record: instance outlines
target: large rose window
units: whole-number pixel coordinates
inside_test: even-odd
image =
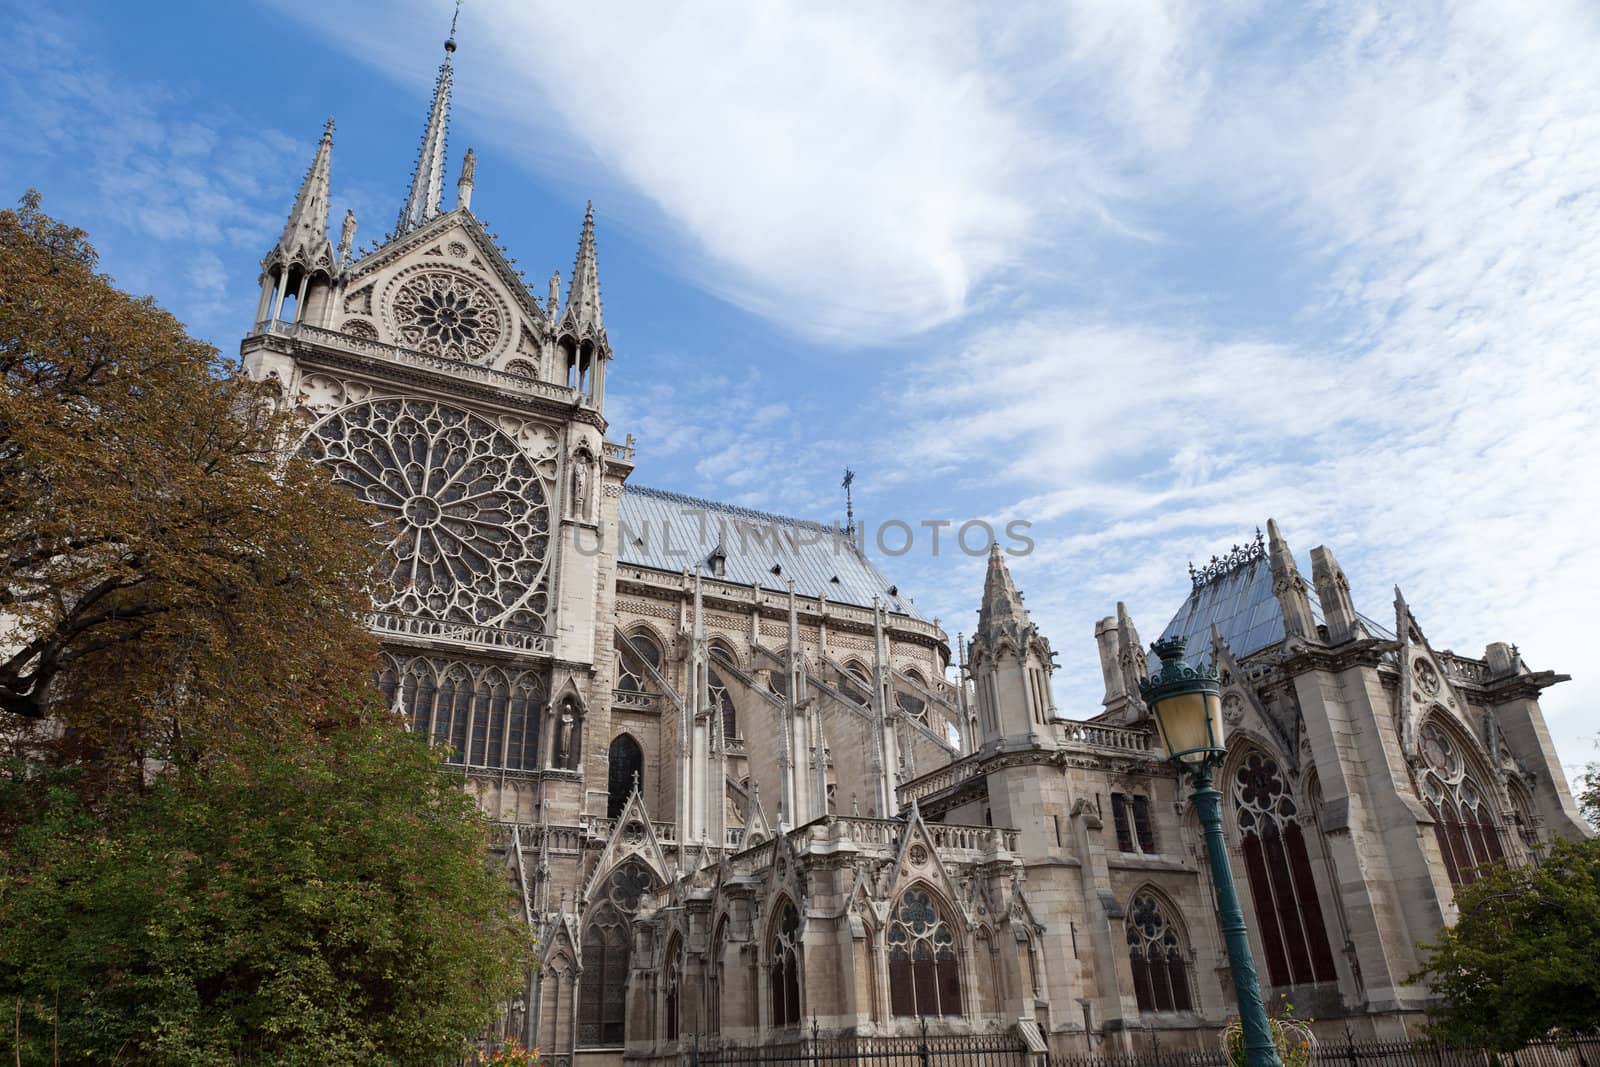
[[[380,611],[467,624],[543,633],[548,600],[546,573],[551,536],[546,491],[533,463],[509,437],[483,418],[430,400],[386,399],[344,408],[314,427],[304,447],[315,460],[333,466],[335,478],[380,510],[386,521],[381,531],[396,558],[391,587],[374,592],[375,607]]]
[[[396,328],[403,346],[436,355],[480,362],[492,353],[502,334],[503,314],[493,297],[482,287],[464,276],[448,270],[430,270],[411,275],[395,291],[390,304]]]

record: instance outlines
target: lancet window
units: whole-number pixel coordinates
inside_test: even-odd
[[[378,683],[387,706],[407,719],[410,729],[448,748],[447,761],[456,765],[513,770],[538,770],[539,719],[544,703],[546,688],[542,677],[530,672],[511,673],[489,666],[426,656],[405,657],[386,655]]]
[[[1336,973],[1302,828],[1297,820],[1298,806],[1277,762],[1261,751],[1250,751],[1236,767],[1231,783],[1232,797],[1260,934],[1264,943],[1270,985],[1285,986],[1336,980]]]
[[[1497,821],[1478,781],[1468,772],[1462,752],[1454,738],[1438,722],[1430,721],[1423,726],[1420,735],[1421,749],[1426,768],[1422,774],[1421,783],[1425,802],[1435,821],[1433,830],[1452,885],[1469,884],[1476,880],[1483,866],[1503,861],[1504,853]]]
[[[683,968],[683,951],[681,941],[675,937],[667,953],[666,967],[663,980],[664,986],[666,1037],[669,1041],[678,1039],[681,1022],[681,984]]]
[[[578,1001],[578,1044],[582,1047],[619,1047],[625,1040],[626,986],[630,963],[631,941],[631,921],[643,896],[655,883],[650,871],[635,859],[617,868],[609,877],[603,892],[596,898],[582,941],[582,970]]]
[[[1153,894],[1142,893],[1135,896],[1126,923],[1126,937],[1138,1008],[1142,1012],[1190,1011],[1192,1006],[1186,961],[1175,922]]]
[[[798,1025],[801,1021],[800,992],[799,941],[800,921],[797,909],[792,902],[785,900],[774,922],[770,949],[771,959],[769,966],[771,1014],[772,1027],[779,1028]]]
[[[717,924],[712,941],[711,951],[705,968],[707,1032],[711,1034],[719,1034],[721,1030],[722,1004],[722,978],[728,934],[728,920],[724,916]]]
[[[608,817],[613,819],[620,816],[635,789],[643,789],[643,755],[641,747],[631,735],[622,732],[613,740],[608,751]]]
[[[898,1016],[955,1015],[961,1013],[962,995],[959,958],[953,929],[929,891],[913,888],[902,894],[886,934],[892,1013]]]

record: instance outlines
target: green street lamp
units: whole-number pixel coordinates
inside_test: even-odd
[[[1248,1067],[1283,1067],[1270,1030],[1251,953],[1246,927],[1227,855],[1221,816],[1221,794],[1212,782],[1212,773],[1225,754],[1218,673],[1214,666],[1191,667],[1183,662],[1186,639],[1176,637],[1153,643],[1152,650],[1162,663],[1159,673],[1140,683],[1140,692],[1155,717],[1165,749],[1180,772],[1188,775],[1193,788],[1192,798],[1205,836],[1224,939],[1239,1007]]]

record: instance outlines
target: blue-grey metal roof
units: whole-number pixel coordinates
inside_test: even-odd
[[[1195,588],[1161,634],[1162,640],[1181,635],[1187,639],[1185,658],[1191,663],[1210,662],[1212,658],[1211,628],[1215,623],[1235,657],[1242,658],[1282,641],[1285,634],[1281,607],[1274,593],[1270,563],[1264,558],[1257,558],[1207,581]],[[1358,611],[1358,616],[1372,636],[1393,639],[1391,631]],[[1316,595],[1312,594],[1309,599],[1313,616],[1320,625],[1324,621]]]
[[[719,550],[723,557],[720,579],[785,592],[791,579],[799,595],[870,607],[875,596],[891,611],[923,619],[909,599],[867,559],[840,529],[822,524],[635,485],[624,485],[619,508],[618,561],[679,574],[699,566],[708,575],[717,573],[711,557]]]

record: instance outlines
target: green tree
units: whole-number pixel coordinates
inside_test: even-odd
[[[1458,919],[1430,949],[1428,964],[1412,980],[1426,981],[1440,1000],[1429,1009],[1430,1033],[1447,1044],[1512,1051],[1540,1038],[1568,1039],[1592,1031],[1600,1021],[1600,958],[1593,950],[1600,941],[1600,839],[1577,842],[1557,841],[1539,867],[1494,868],[1457,893]]]
[[[291,428],[264,403],[262,392],[150,300],[121,293],[101,272],[85,233],[46,216],[31,192],[16,210],[0,211],[0,736],[84,768],[79,787],[91,791],[138,782],[147,761],[188,761],[246,734],[302,731],[347,708],[339,694],[367,683],[375,668],[375,646],[359,622],[374,551],[368,512],[308,462],[293,456]]]
[[[249,739],[200,766],[162,775],[108,818],[88,807],[67,772],[0,778],[0,804],[23,813],[11,851],[0,859],[0,1000],[8,1017],[20,1010],[24,1062],[48,1062],[53,1039],[65,1063],[237,1064],[414,1064],[453,1058],[522,984],[532,940],[513,910],[512,886],[503,869],[486,863],[486,827],[473,802],[441,769],[436,753],[376,711],[368,721],[336,729],[320,739]]]
[[[1579,791],[1576,799],[1581,813],[1595,830],[1600,831],[1600,761],[1588,764],[1584,777],[1579,782]]]

